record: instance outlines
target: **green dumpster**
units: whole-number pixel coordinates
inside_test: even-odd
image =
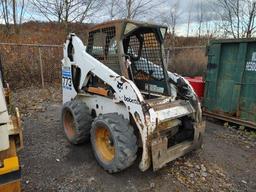
[[[211,42],[208,48],[208,59],[207,72],[205,80],[205,90],[203,104],[203,109],[206,115],[253,128],[256,128],[256,39],[242,39],[238,40],[220,40]]]

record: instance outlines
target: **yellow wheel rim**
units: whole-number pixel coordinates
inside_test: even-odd
[[[108,129],[100,127],[96,129],[96,149],[100,156],[104,161],[108,161],[109,162],[113,160],[115,155],[115,150],[113,141],[110,133]]]
[[[64,127],[66,134],[69,137],[67,138],[71,138],[74,137],[75,133],[75,125],[74,118],[71,112],[70,111],[66,111],[64,115]]]

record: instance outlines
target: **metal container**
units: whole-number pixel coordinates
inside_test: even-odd
[[[192,77],[194,78],[189,77],[185,77],[189,82],[193,88],[195,92],[200,99],[201,101],[204,95],[204,89],[205,83],[203,79],[203,77],[199,76],[196,77]]]
[[[243,39],[239,40],[226,40],[212,41],[208,48],[208,61],[204,98],[203,105],[205,114],[217,118],[253,128],[256,128],[256,39]]]

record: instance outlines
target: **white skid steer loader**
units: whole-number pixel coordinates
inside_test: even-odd
[[[200,103],[192,88],[184,78],[176,74],[167,71],[166,63],[164,59],[164,49],[163,44],[167,28],[163,26],[126,20],[118,20],[100,24],[89,30],[86,47],[75,34],[70,34],[64,46],[64,56],[62,63],[63,99],[62,122],[65,133],[69,141],[74,144],[78,144],[90,139],[96,159],[105,170],[111,173],[118,172],[132,165],[136,158],[138,147],[142,147],[142,155],[139,167],[143,171],[147,170],[152,163],[154,171],[160,168],[167,163],[193,150],[201,147],[205,124],[203,120]]]

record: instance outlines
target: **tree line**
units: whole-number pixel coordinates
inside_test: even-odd
[[[88,22],[99,22],[105,20],[110,20],[122,18],[142,20],[149,20],[168,25],[171,34],[175,37],[177,30],[177,26],[181,24],[186,27],[185,31],[187,36],[216,36],[236,38],[248,38],[254,36],[256,26],[255,22],[256,12],[256,4],[255,0],[187,0],[185,8],[179,0],[17,0],[0,0],[0,21],[5,27],[6,33],[13,31],[18,34],[20,25],[26,20],[37,20],[61,23],[66,24],[73,22],[87,23]]]

